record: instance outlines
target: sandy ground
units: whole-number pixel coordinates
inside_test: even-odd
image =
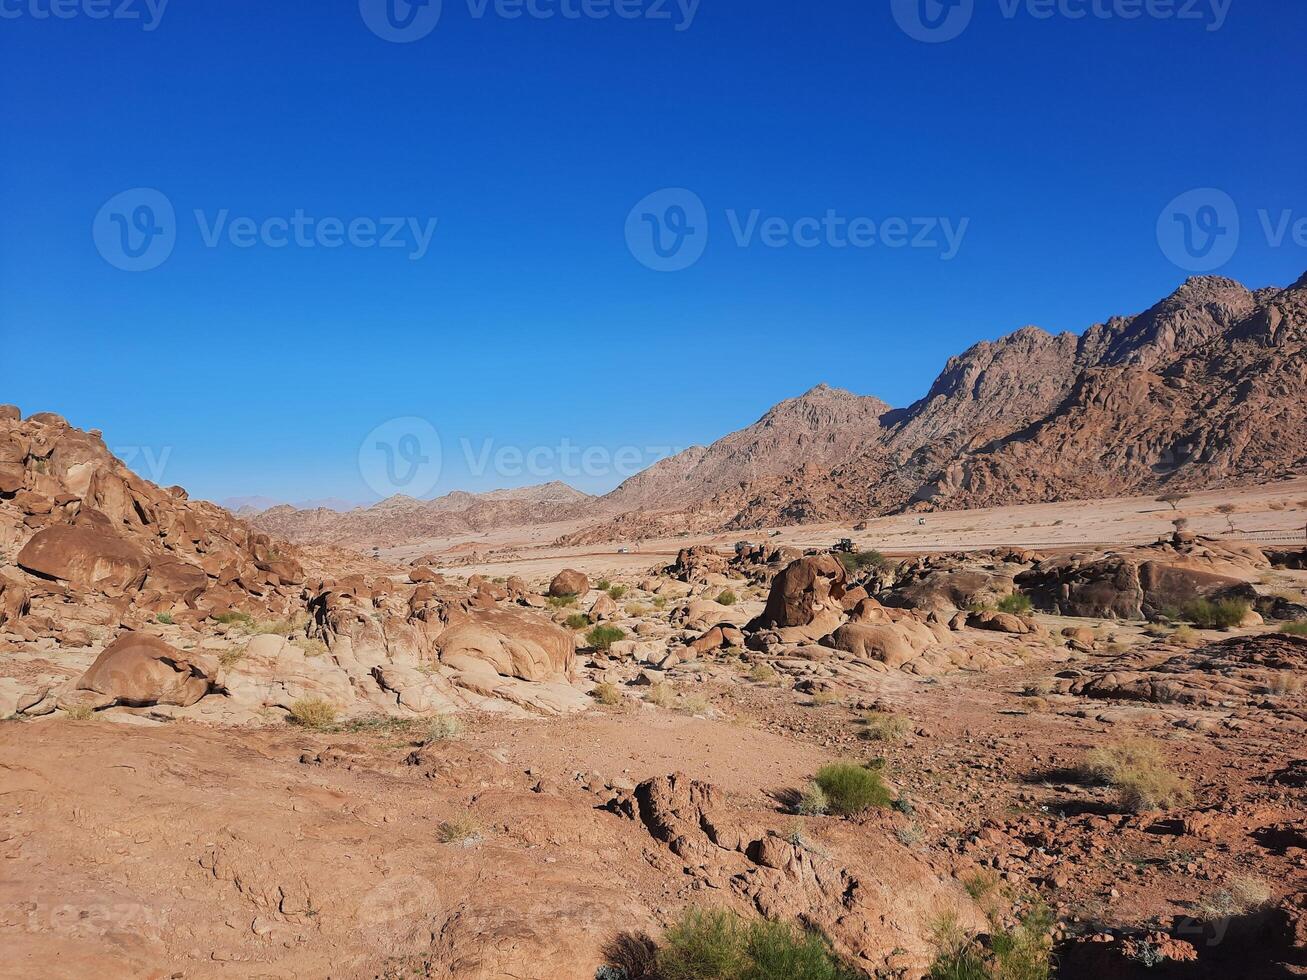
[[[1202,534],[1281,544],[1307,544],[1307,477],[1267,485],[1196,492],[1173,508],[1150,497],[1128,497],[886,517],[870,521],[865,531],[853,531],[849,525],[818,524],[701,536],[692,536],[614,543],[610,546],[561,548],[550,542],[585,525],[582,521],[525,529],[508,529],[480,536],[431,540],[382,553],[383,558],[406,561],[420,555],[443,554],[456,559],[440,568],[454,574],[520,575],[530,580],[548,578],[564,567],[575,566],[595,575],[622,576],[635,575],[690,544],[707,544],[728,550],[740,539],[801,547],[828,547],[843,537],[851,537],[860,549],[874,548],[893,555],[1015,546],[1049,550],[1071,549],[1088,545],[1140,544],[1154,541],[1171,532],[1173,519],[1186,517],[1189,530]],[[514,555],[468,562],[466,557],[512,548]],[[1233,504],[1235,532],[1217,506]]]

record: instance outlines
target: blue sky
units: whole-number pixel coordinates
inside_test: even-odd
[[[888,0],[832,0],[819,4],[701,0],[690,15],[673,0],[618,0],[633,17],[596,17],[608,0],[533,0],[537,17],[502,0],[446,0],[425,37],[394,44],[367,26],[377,4],[213,0],[150,6],[139,0],[57,0],[67,17],[48,16],[51,0],[0,0],[0,340],[0,399],[99,429],[143,474],[217,500],[235,494],[367,500],[389,489],[485,489],[558,477],[599,492],[663,450],[708,441],[754,420],[771,404],[823,381],[905,405],[922,394],[949,355],[1032,322],[1057,332],[1146,307],[1191,274],[1159,247],[1159,217],[1182,192],[1215,187],[1239,218],[1238,244],[1214,271],[1255,285],[1292,282],[1307,268],[1307,250],[1291,229],[1277,242],[1261,226],[1307,217],[1305,109],[1307,6],[1211,0],[978,0],[964,30],[946,43],[922,43],[900,27]],[[681,271],[651,270],[625,234],[634,205],[663,188],[686,188],[703,206],[703,254]],[[138,219],[130,189],[156,190],[174,210],[172,252],[149,271],[126,271],[102,253],[106,239]],[[396,451],[430,459],[427,431],[439,434],[439,478],[391,485],[359,454],[392,419],[420,419],[430,426]],[[883,241],[857,248],[813,230],[825,214],[887,231],[898,217],[921,247]],[[314,223],[301,247],[284,230],[297,213]],[[354,242],[325,248],[339,233],[322,219],[356,224]],[[390,218],[404,219],[394,248],[378,246]],[[665,195],[648,212],[673,229]],[[755,235],[741,246],[732,228],[755,220]],[[402,439],[416,423],[389,424],[385,438]],[[946,257],[943,223],[962,233]]]

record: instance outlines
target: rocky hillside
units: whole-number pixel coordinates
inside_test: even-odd
[[[636,475],[602,500],[624,513],[607,524],[581,532],[578,541],[655,534],[674,528],[744,528],[822,520],[851,520],[906,508],[951,509],[1201,487],[1283,475],[1307,465],[1307,288],[1306,276],[1289,288],[1251,291],[1230,279],[1197,276],[1142,314],[1112,318],[1077,335],[1026,327],[996,341],[979,343],[949,361],[924,398],[905,409],[892,410],[880,400],[822,386],[776,407],[756,423],[707,447],[695,447]]]
[[[244,515],[251,525],[295,542],[324,541],[357,548],[390,546],[410,541],[572,519],[589,513],[594,498],[558,481],[539,485],[477,494],[458,491],[428,501],[398,494],[369,507],[360,507],[342,513],[329,508],[297,509],[286,504],[256,514]]]

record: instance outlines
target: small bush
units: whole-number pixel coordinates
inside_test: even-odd
[[[658,974],[662,980],[845,980],[854,976],[831,951],[823,936],[788,923],[759,920],[747,922],[734,913],[724,910],[688,909],[667,931],[657,957]]]
[[[611,599],[615,601],[619,601],[624,597],[628,590],[626,585],[615,584],[610,586],[605,590]]]
[[[424,746],[438,742],[456,738],[462,729],[462,724],[457,718],[451,715],[439,715],[431,719],[420,742]]]
[[[663,980],[733,980],[742,976],[747,965],[744,926],[738,917],[728,910],[688,909],[666,930],[658,957],[658,969]]]
[[[999,611],[1019,615],[1027,615],[1033,611],[1033,602],[1027,595],[1017,592],[1001,597],[996,606]]]
[[[600,591],[606,591],[610,588],[612,583],[606,579],[600,579],[596,584],[596,588]]]
[[[870,568],[881,568],[887,564],[885,557],[878,550],[870,550],[866,551],[841,553],[839,557],[848,574],[855,574]]]
[[[1145,739],[1127,739],[1112,745],[1093,750],[1087,756],[1080,770],[1081,778],[1086,781],[1106,784],[1118,789],[1122,806],[1132,812],[1163,810],[1186,804],[1192,800],[1192,794],[1186,782],[1163,757],[1162,748],[1158,743]]]
[[[292,723],[308,728],[319,730],[325,729],[334,723],[338,714],[338,708],[323,699],[314,697],[299,700],[291,705],[289,719]]]
[[[626,637],[626,633],[621,628],[607,625],[599,625],[590,630],[585,637],[588,645],[594,649],[607,651],[613,643]]]
[[[863,714],[861,718],[863,726],[862,737],[868,740],[877,741],[896,741],[904,737],[910,729],[911,725],[907,719],[889,712],[874,711]]]
[[[778,676],[777,672],[768,664],[760,662],[754,664],[749,671],[748,677],[751,681],[768,684],[773,683],[777,680]]]
[[[290,642],[295,646],[302,650],[306,657],[314,657],[323,655],[328,652],[328,648],[325,642],[320,639],[314,638],[298,638]]]
[[[639,618],[647,616],[651,611],[650,607],[642,604],[633,602],[626,605],[624,611],[627,616],[633,618]]]
[[[573,606],[577,603],[577,596],[573,594],[557,596],[548,596],[546,601],[551,608],[558,609]]]
[[[891,803],[891,796],[878,771],[853,763],[833,763],[820,768],[814,780],[827,796],[830,812],[844,816],[852,816],[860,814],[873,807],[885,807]]]
[[[601,704],[608,706],[615,706],[621,704],[624,699],[622,691],[613,683],[605,681],[599,683],[590,691],[590,695]]]
[[[684,713],[692,715],[699,715],[707,713],[712,704],[704,694],[690,694],[682,697],[677,707]]]
[[[565,621],[565,625],[574,630],[579,630],[587,628],[591,625],[590,617],[586,614],[577,612],[568,616]]]
[[[1307,636],[1307,621],[1299,622],[1286,623],[1281,626],[1279,632],[1286,634],[1300,636]]]
[[[71,705],[64,709],[65,714],[68,719],[74,721],[83,721],[91,719],[94,714],[94,709],[89,705]]]
[[[1234,599],[1198,599],[1187,603],[1181,608],[1181,616],[1200,628],[1211,629],[1221,629],[1237,626],[1250,609],[1249,603]]]
[[[675,689],[669,682],[661,681],[650,686],[646,697],[647,701],[663,708],[670,708],[675,702]]]
[[[462,817],[442,822],[437,829],[437,839],[442,843],[472,843],[481,838],[481,830],[478,824],[470,818]]]
[[[225,670],[231,669],[234,665],[238,663],[246,656],[246,649],[229,648],[222,651],[218,654],[218,662],[220,667]]]
[[[1052,953],[1051,930],[1054,920],[1046,906],[1038,902],[1010,929],[996,923],[990,936],[987,947],[961,929],[955,915],[949,914],[941,917],[934,930],[934,939],[938,953],[927,976],[932,980],[1047,980],[1052,974]]]
[[[1199,638],[1197,633],[1190,625],[1182,623],[1174,629],[1170,636],[1172,641],[1182,644],[1189,644],[1198,642]]]
[[[1303,678],[1289,671],[1283,671],[1272,674],[1268,679],[1267,684],[1267,692],[1274,695],[1289,695],[1301,692],[1304,686]]]
[[[156,621],[161,624],[168,625],[174,625],[174,618],[170,613],[164,612],[158,614],[156,617]]]
[[[807,816],[814,816],[825,815],[829,808],[829,801],[825,793],[817,783],[813,782],[808,784],[795,805],[795,811],[798,815]]]
[[[661,596],[656,596],[651,600],[655,609],[661,610],[665,608],[668,601],[667,597],[659,595]]]
[[[1199,910],[1204,918],[1210,921],[1249,914],[1263,909],[1271,903],[1273,893],[1265,880],[1245,875],[1239,875],[1230,879],[1224,887],[1199,903]]]
[[[224,625],[240,625],[248,627],[252,627],[254,623],[254,619],[250,614],[237,611],[229,611],[211,616],[218,623]]]
[[[717,603],[724,606],[732,606],[739,600],[735,592],[729,589],[725,589],[720,592],[716,598]]]

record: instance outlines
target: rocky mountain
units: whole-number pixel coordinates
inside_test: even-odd
[[[1307,275],[1288,288],[1252,291],[1228,278],[1196,276],[1142,314],[1112,318],[1079,334],[1052,335],[1031,325],[993,342],[981,342],[949,361],[924,398],[904,409],[892,409],[877,399],[823,386],[776,406],[757,422],[706,447],[694,447],[635,476],[601,500],[623,513],[605,525],[582,532],[577,541],[656,534],[674,529],[745,528],[810,521],[852,519],[908,508],[946,509],[1078,498],[1272,478],[1307,466],[1307,282]]]
[[[296,542],[324,541],[357,548],[388,546],[422,539],[568,520],[590,513],[594,498],[557,480],[546,484],[476,494],[458,490],[432,500],[421,500],[398,494],[373,505],[340,512],[324,507],[298,509],[286,504],[254,514],[242,514],[252,526]]]

